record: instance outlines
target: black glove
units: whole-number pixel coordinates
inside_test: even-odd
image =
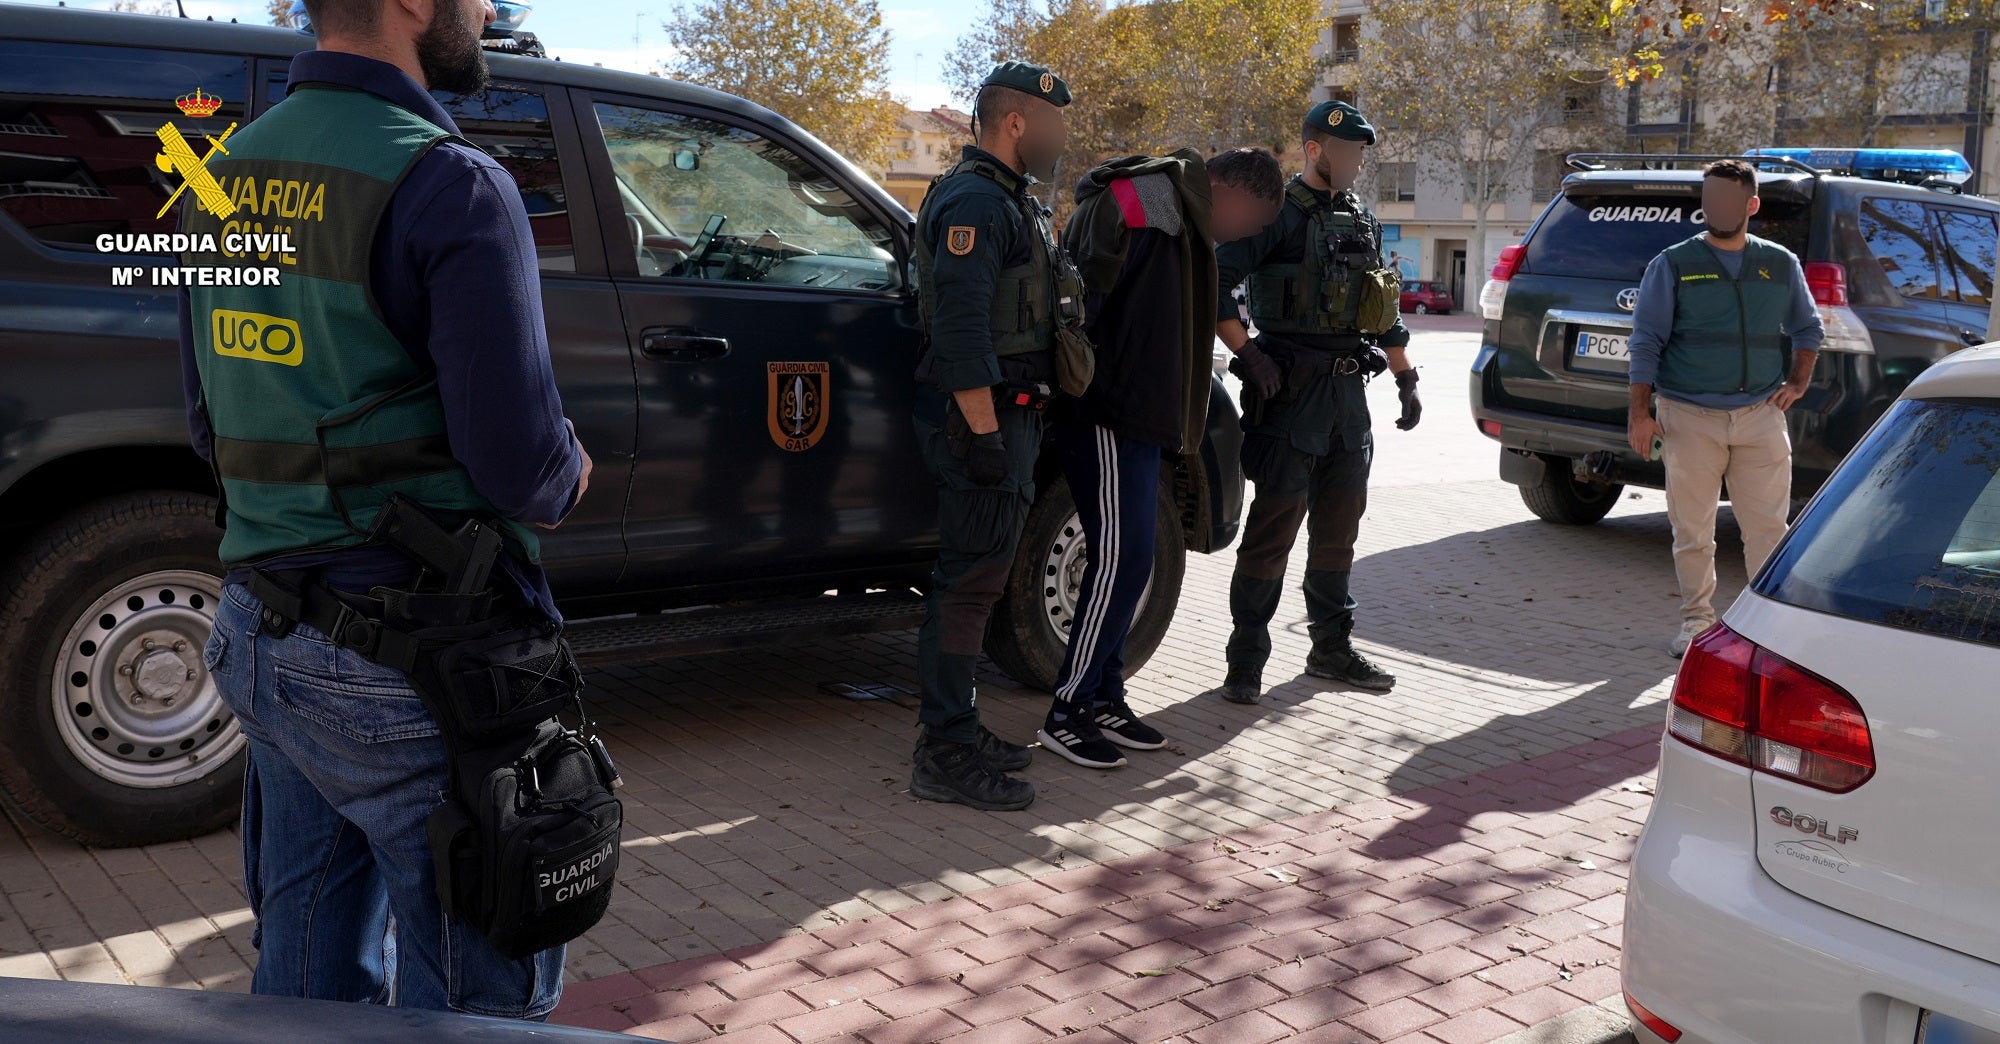
[[[1249,385],[1256,388],[1261,396],[1267,401],[1275,397],[1283,387],[1284,375],[1278,364],[1253,341],[1247,342],[1236,351],[1237,361],[1242,364],[1238,375]]]
[[[1422,405],[1416,389],[1418,378],[1417,371],[1413,368],[1395,374],[1395,379],[1398,389],[1398,396],[1402,406],[1401,415],[1395,423],[1400,430],[1409,431],[1419,424],[1422,412]]]
[[[1000,431],[996,430],[991,433],[972,435],[965,459],[965,466],[968,478],[976,485],[988,488],[999,485],[1006,479],[1009,473],[1009,463],[1007,447]]]

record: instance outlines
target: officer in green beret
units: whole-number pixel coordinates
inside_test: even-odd
[[[1410,333],[1399,318],[1400,273],[1383,260],[1381,225],[1353,189],[1376,133],[1360,111],[1343,101],[1328,101],[1312,107],[1303,124],[1306,170],[1288,184],[1279,217],[1259,233],[1218,247],[1219,336],[1236,355],[1231,370],[1243,378],[1243,473],[1256,487],[1230,589],[1233,632],[1228,644],[1224,699],[1255,704],[1262,696],[1262,671],[1272,650],[1268,627],[1280,600],[1289,555],[1302,521],[1308,524],[1309,546],[1303,589],[1313,644],[1305,673],[1367,691],[1386,692],[1396,679],[1351,644],[1356,603],[1348,591],[1355,544],[1365,506],[1373,443],[1364,385],[1383,370],[1393,371],[1403,409],[1396,426],[1409,431],[1421,417],[1416,374],[1405,356]],[[1247,310],[1260,335],[1251,339],[1230,292],[1248,278]]]
[[[1058,342],[1081,324],[1081,282],[1054,242],[1046,208],[1027,191],[1038,178],[1052,178],[1066,140],[1063,109],[1072,100],[1066,83],[1042,66],[1011,61],[994,68],[980,86],[974,112],[976,144],[965,146],[960,162],[933,183],[918,211],[915,267],[926,347],[917,372],[916,433],[938,490],[941,549],[919,643],[922,734],[915,751],[911,792],[922,798],[992,810],[1024,809],[1036,797],[1033,784],[1004,774],[1030,764],[1028,748],[1000,739],[979,722],[974,675],[989,617],[1004,588],[1035,492],[1033,473],[1043,436],[1044,410],[1058,387]]]

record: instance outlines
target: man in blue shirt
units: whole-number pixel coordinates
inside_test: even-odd
[[[406,173],[364,214],[352,193],[327,208],[346,220],[299,223],[307,249],[322,239],[322,269],[283,274],[270,306],[308,332],[295,342],[318,368],[278,367],[227,348],[210,334],[216,303],[204,289],[182,294],[181,341],[192,441],[225,478],[250,495],[231,504],[226,541],[252,531],[269,550],[233,564],[203,660],[249,741],[242,830],[247,892],[258,950],[254,993],[414,1006],[512,1018],[546,1018],[562,991],[563,946],[514,960],[462,920],[444,913],[426,825],[450,782],[438,723],[402,672],[365,658],[302,620],[279,626],[246,583],[252,570],[305,571],[339,593],[369,592],[375,586],[407,587],[420,568],[397,549],[352,541],[327,512],[254,510],[308,501],[286,489],[284,482],[242,478],[247,462],[241,438],[231,438],[252,421],[279,429],[283,437],[259,445],[312,444],[318,419],[299,409],[314,390],[288,374],[315,374],[322,384],[350,372],[407,371],[430,377],[433,385],[405,384],[397,395],[435,396],[437,426],[450,449],[444,477],[411,495],[433,507],[429,490],[470,488],[460,497],[528,532],[556,527],[585,492],[590,464],[564,416],[551,369],[541,307],[537,258],[514,180],[492,159],[460,137],[448,112],[428,92],[474,93],[484,88],[487,66],[478,38],[495,11],[486,0],[439,0],[423,9],[390,0],[306,0],[320,47],[291,63],[288,98],[244,131],[232,159],[275,166],[273,141],[311,153],[287,161],[302,177],[346,187],[370,185],[342,143],[392,141],[380,151]],[[496,571],[501,596],[556,615],[540,566],[511,542]],[[363,116],[425,133],[386,139],[359,116],[350,125],[324,125],[298,115],[334,96]],[[246,374],[287,393],[259,400],[244,395]],[[330,475],[291,481],[290,489],[335,488]],[[400,442],[367,447],[395,464]]]
[[[1792,449],[1784,413],[1806,393],[1824,331],[1798,259],[1785,247],[1746,233],[1759,204],[1755,171],[1744,161],[1723,159],[1704,168],[1702,203],[1707,232],[1670,247],[1650,263],[1641,284],[1630,345],[1629,442],[1635,452],[1652,460],[1657,440],[1664,461],[1677,576],[1682,594],[1682,625],[1668,647],[1676,658],[1715,621],[1715,523],[1721,488],[1726,480],[1744,543],[1746,571],[1754,576],[1788,528]]]

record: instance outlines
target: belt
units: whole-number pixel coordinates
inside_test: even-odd
[[[294,574],[294,583],[266,570],[253,570],[248,587],[263,605],[260,621],[262,631],[282,639],[298,624],[304,624],[325,635],[337,647],[351,651],[381,665],[408,671],[415,661],[416,646],[405,634],[386,625],[383,619],[384,600],[339,592],[304,573]]]
[[[1286,339],[1286,343],[1311,351],[1336,354],[1340,353],[1365,351],[1369,346],[1369,338],[1356,334],[1334,334],[1332,335],[1313,335],[1311,340],[1296,340]]]

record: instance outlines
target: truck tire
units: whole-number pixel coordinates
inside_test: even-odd
[[[1546,521],[1568,525],[1590,525],[1602,520],[1617,503],[1624,489],[1622,484],[1594,485],[1577,481],[1573,476],[1567,458],[1545,458],[1547,462],[1542,479],[1538,484],[1518,486],[1523,501],[1536,516]]]
[[[1031,510],[1005,593],[996,607],[986,637],[985,650],[1002,672],[1023,685],[1052,692],[1059,682],[1085,564],[1081,521],[1067,480],[1059,475],[1045,488]],[[1152,577],[1126,640],[1123,659],[1128,675],[1140,669],[1163,641],[1177,607],[1185,571],[1185,536],[1178,523],[1180,512],[1169,487],[1163,481],[1159,494],[1157,530]]]
[[[151,491],[118,495],[80,507],[29,538],[22,553],[0,565],[0,797],[38,825],[88,845],[118,847],[190,838],[220,829],[237,818],[247,753],[244,737],[205,669],[203,654],[222,587],[212,498],[183,492]]]

